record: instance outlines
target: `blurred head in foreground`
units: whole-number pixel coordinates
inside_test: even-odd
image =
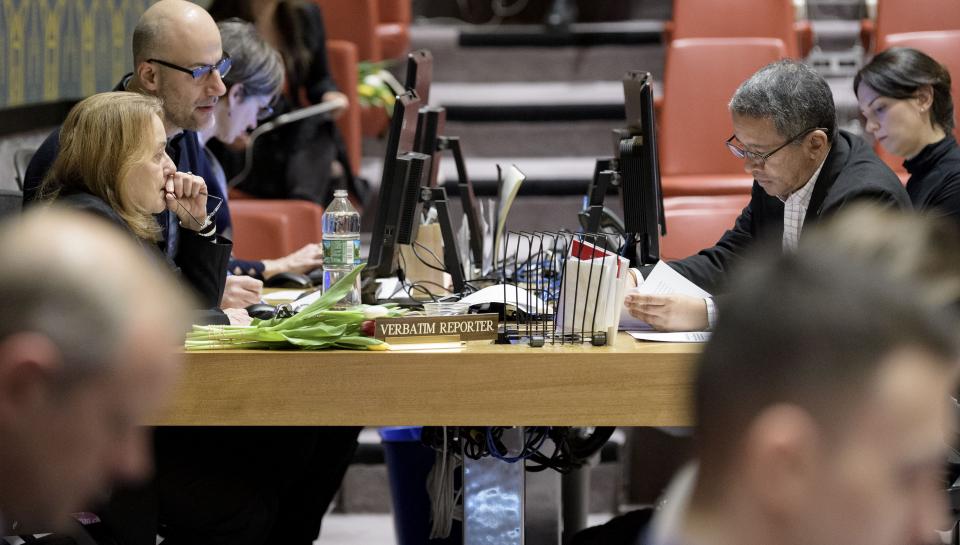
[[[143,479],[151,469],[145,424],[168,396],[178,373],[178,349],[187,323],[185,309],[191,308],[166,270],[151,263],[142,249],[116,228],[88,215],[52,208],[36,210],[0,225],[0,379],[0,535],[8,535],[14,522],[18,532],[51,531],[67,520],[68,513],[81,510],[108,491],[113,483]]]
[[[701,471],[683,532],[689,543],[899,545],[925,542],[941,524],[946,511],[941,475],[946,453],[945,432],[951,421],[950,395],[955,389],[958,353],[952,304],[958,296],[957,268],[948,265],[958,254],[955,235],[940,241],[930,238],[940,227],[920,217],[856,209],[804,240],[796,253],[761,257],[741,269],[729,298],[720,301],[718,326],[699,363],[694,397]]]

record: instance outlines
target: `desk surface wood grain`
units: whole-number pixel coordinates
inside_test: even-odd
[[[692,418],[689,404],[693,365],[702,345],[640,343],[621,333],[613,347],[550,344],[542,348],[474,342],[455,352],[263,351],[186,352],[183,379],[169,410],[154,425],[440,425],[675,426],[690,425]]]

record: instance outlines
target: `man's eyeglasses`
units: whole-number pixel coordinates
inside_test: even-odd
[[[768,158],[788,145],[810,133],[817,130],[821,130],[826,131],[827,129],[820,127],[811,127],[794,136],[773,150],[766,153],[758,153],[749,151],[740,147],[733,143],[736,138],[735,134],[728,139],[725,144],[732,154],[739,159],[743,159],[747,158],[759,164],[764,164]]]
[[[213,70],[217,70],[221,78],[225,77],[229,72],[232,66],[232,58],[225,52],[223,58],[214,65],[205,65],[194,68],[187,68],[165,61],[157,59],[147,59],[147,62],[158,64],[163,66],[189,74],[194,80],[198,80],[210,74]]]

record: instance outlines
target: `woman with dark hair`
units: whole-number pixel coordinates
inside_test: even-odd
[[[208,11],[218,21],[235,17],[253,23],[260,36],[282,55],[287,83],[274,109],[279,114],[322,102],[339,100],[346,104],[346,96],[337,90],[328,67],[324,26],[320,7],[313,3],[296,0],[213,0]],[[262,136],[256,143],[253,172],[237,187],[257,196],[267,198],[300,198],[326,205],[333,191],[332,170],[338,162],[344,176],[349,176],[350,170],[340,135],[333,121],[309,118],[299,122],[284,126]]]
[[[952,133],[954,126],[954,108],[951,96],[951,77],[945,67],[924,53],[912,48],[891,48],[880,53],[858,72],[854,80],[854,88],[865,122],[865,128],[889,153],[904,158],[904,166],[910,175],[906,188],[913,204],[916,208],[960,220],[960,149]]]
[[[231,72],[223,78],[227,92],[215,105],[215,123],[198,131],[198,136],[206,154],[214,176],[210,181],[211,191],[226,199],[216,218],[218,232],[232,240],[232,229],[224,169],[207,145],[212,142],[231,143],[256,126],[258,121],[267,117],[273,112],[272,105],[282,88],[284,80],[283,62],[279,54],[261,39],[253,25],[239,19],[218,22],[224,51],[230,52],[232,63]],[[319,243],[309,244],[289,255],[276,259],[252,260],[230,259],[230,273],[237,275],[247,275],[266,280],[281,272],[307,273],[322,266],[321,248]]]

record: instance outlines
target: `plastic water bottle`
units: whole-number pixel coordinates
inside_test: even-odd
[[[360,264],[360,215],[348,199],[347,190],[335,190],[333,200],[325,210],[322,219],[322,242],[324,259],[323,266],[323,287],[325,291]],[[358,275],[352,290],[334,307],[345,308],[360,304],[360,279]]]

